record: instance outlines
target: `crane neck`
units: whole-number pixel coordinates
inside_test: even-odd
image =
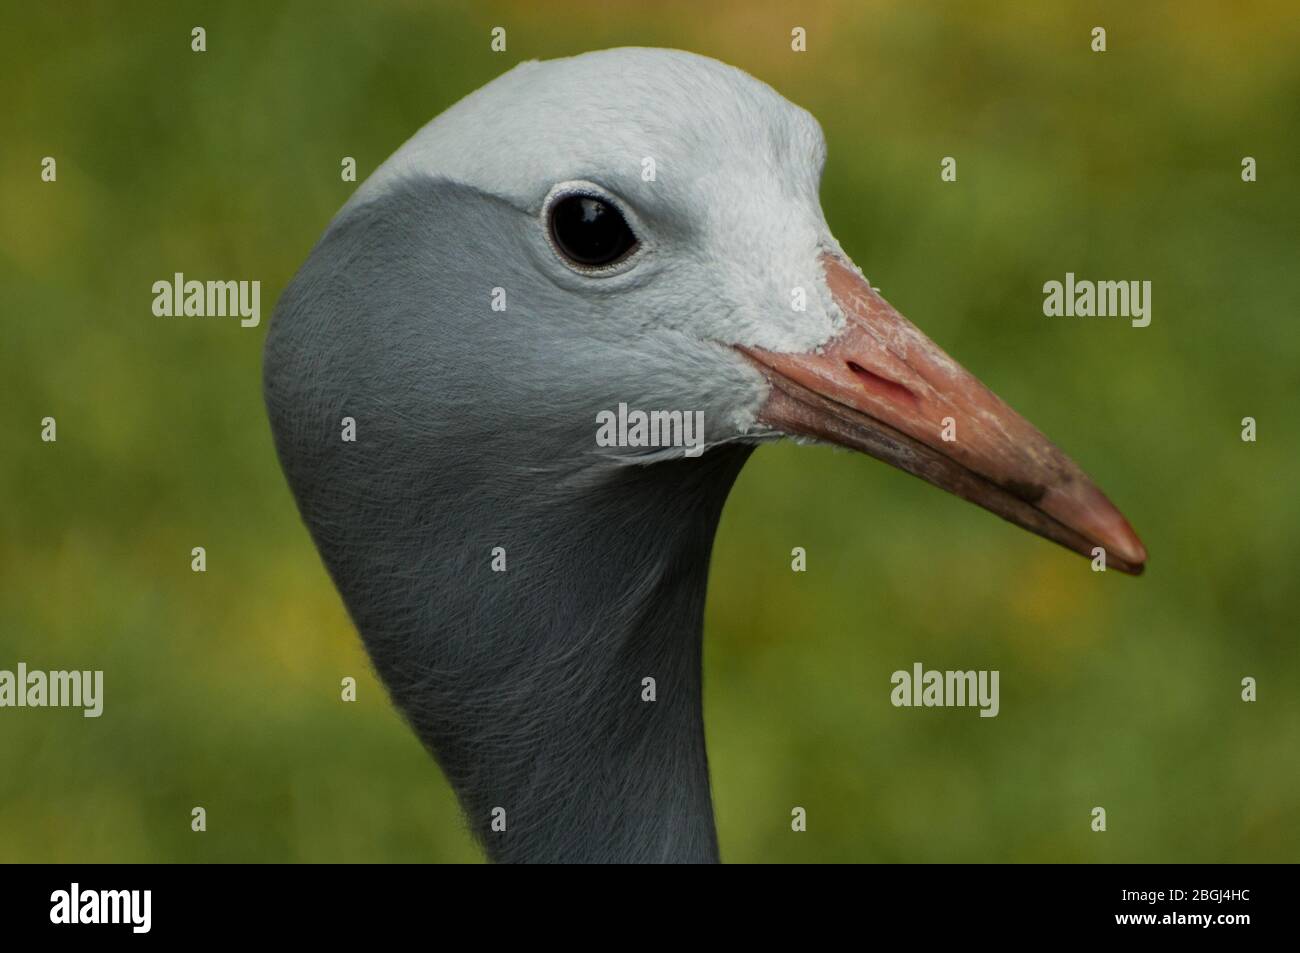
[[[702,714],[701,679],[702,623],[711,546],[726,496],[752,448],[738,445],[716,448],[700,458],[613,468],[583,487],[553,486],[539,496],[519,493],[519,487],[475,487],[475,500],[446,501],[407,520],[408,530],[455,543],[423,546],[417,572],[411,566],[375,565],[358,574],[354,546],[341,573],[325,540],[317,538],[382,678],[399,708],[447,774],[473,830],[491,860],[511,862],[715,862],[718,858]],[[471,512],[475,519],[452,523],[453,515]]]

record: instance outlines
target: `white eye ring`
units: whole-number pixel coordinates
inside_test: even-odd
[[[624,272],[639,258],[645,245],[634,217],[626,211],[626,205],[600,187],[588,182],[564,182],[553,187],[543,204],[541,219],[546,240],[556,257],[574,272],[589,277],[600,277]]]

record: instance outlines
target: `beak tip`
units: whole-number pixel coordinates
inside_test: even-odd
[[[1049,494],[1044,509],[1060,522],[1079,532],[1092,548],[1090,555],[1096,556],[1098,547],[1105,553],[1108,563],[1132,575],[1140,575],[1148,557],[1147,550],[1125,516],[1081,471],[1077,479],[1064,486],[1059,494]]]
[[[1125,520],[1117,532],[1112,535],[1112,543],[1108,550],[1120,558],[1124,564],[1121,568],[1130,575],[1139,576],[1143,574],[1148,558],[1148,554],[1140,539]]]

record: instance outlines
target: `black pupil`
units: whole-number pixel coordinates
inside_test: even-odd
[[[617,261],[636,245],[637,239],[618,210],[600,199],[589,196],[573,195],[562,199],[553,206],[551,217],[551,228],[554,239],[559,248],[571,261],[584,266],[603,266]]]

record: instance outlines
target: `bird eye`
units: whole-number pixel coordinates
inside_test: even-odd
[[[600,198],[588,195],[575,194],[561,198],[553,204],[550,214],[550,230],[555,246],[571,263],[584,268],[594,268],[610,265],[626,257],[638,245],[638,240],[622,215],[614,205]]]

